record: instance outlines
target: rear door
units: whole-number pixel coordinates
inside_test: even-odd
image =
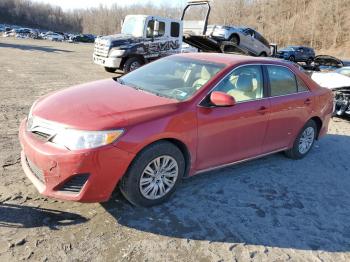
[[[286,148],[290,146],[301,129],[307,121],[312,111],[312,107],[314,103],[314,99],[307,87],[287,66],[267,65],[264,67],[266,76],[269,80],[269,94],[270,108],[269,119],[266,134],[263,145],[263,152],[269,152]]]
[[[245,29],[242,31],[243,36],[240,40],[240,44],[247,49],[252,52],[254,51],[254,38],[252,37],[253,33],[253,31],[249,28]]]

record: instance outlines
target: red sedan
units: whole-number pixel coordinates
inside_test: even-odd
[[[134,205],[149,206],[163,202],[172,194],[183,177],[191,176],[202,172],[283,151],[292,159],[302,159],[311,149],[315,140],[326,134],[333,107],[331,91],[320,87],[291,63],[271,59],[219,54],[198,53],[177,55],[164,58],[149,64],[122,77],[98,81],[73,87],[45,96],[34,103],[27,118],[22,121],[19,134],[22,147],[22,166],[27,175],[41,193],[50,197],[85,202],[100,202],[108,200],[118,184],[124,196]]]

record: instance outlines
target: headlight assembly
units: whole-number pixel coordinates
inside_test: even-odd
[[[124,130],[120,129],[119,130],[99,131],[88,131],[69,129],[63,129],[58,131],[58,132],[51,140],[51,142],[61,145],[71,150],[77,150],[94,148],[113,143],[117,138],[121,136]]]
[[[33,117],[32,113],[33,109],[35,106],[37,102],[37,99],[32,105],[28,114],[27,121],[27,130],[30,130],[32,128],[33,122]]]
[[[112,48],[109,53],[109,56],[112,57],[118,57],[122,56],[125,52],[125,50],[117,49]]]

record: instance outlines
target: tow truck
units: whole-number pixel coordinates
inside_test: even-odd
[[[173,54],[180,53],[183,42],[188,44],[196,48],[201,52],[238,53],[249,55],[254,55],[254,54],[230,41],[219,40],[214,38],[207,32],[209,15],[211,10],[210,1],[204,0],[189,0],[182,13],[181,19],[173,19],[159,16],[141,15],[127,15],[122,24],[121,34],[104,36],[96,38],[95,43],[93,57],[94,63],[103,66],[107,72],[115,72],[117,69],[127,73],[153,60]],[[206,10],[204,20],[185,20],[186,13],[194,6],[203,6]]]

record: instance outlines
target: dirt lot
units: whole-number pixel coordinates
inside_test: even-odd
[[[20,120],[25,117],[33,101],[40,96],[54,90],[76,84],[112,76],[91,62],[93,45],[58,43],[35,40],[17,40],[0,38],[0,125],[0,261],[16,261],[24,259],[35,261],[238,261],[350,261],[350,122],[345,119],[334,119],[330,126],[330,134],[318,142],[310,154],[303,160],[295,161],[285,158],[281,153],[247,163],[205,174],[185,180],[171,200],[160,206],[147,209],[131,207],[117,192],[107,204],[84,204],[58,201],[40,196],[24,174],[19,163],[20,147],[17,136],[17,132]]]

